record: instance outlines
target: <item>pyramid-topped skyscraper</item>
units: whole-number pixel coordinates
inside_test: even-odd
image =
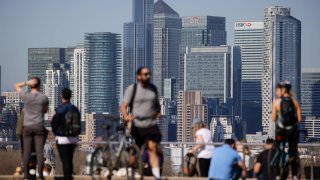
[[[153,63],[153,37],[152,33],[153,29],[153,14],[154,0],[133,0],[132,18],[132,22],[125,23],[124,28],[123,39],[124,37],[123,46],[123,89],[126,89],[130,84],[135,83],[136,79],[136,70],[142,66],[146,66],[152,69]]]
[[[178,79],[179,65],[179,51],[180,39],[181,33],[182,21],[178,13],[162,0],[158,0],[154,5],[154,28],[153,41],[154,45],[153,52],[153,57],[154,61],[153,66],[153,83],[157,86],[160,96],[164,96],[164,79],[169,78]]]

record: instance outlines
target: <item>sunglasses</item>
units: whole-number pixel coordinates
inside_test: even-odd
[[[151,75],[151,73],[144,73],[140,75],[146,76]]]

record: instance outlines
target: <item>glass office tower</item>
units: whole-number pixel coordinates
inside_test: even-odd
[[[275,88],[277,83],[284,80],[289,80],[292,84],[292,90],[300,102],[301,64],[301,21],[295,18],[290,15],[290,8],[276,6],[265,8],[264,15],[264,29],[265,39],[264,62],[264,73],[262,85],[262,121],[263,133],[274,137],[274,123],[271,123],[272,104],[275,97]]]
[[[261,121],[256,120],[262,118],[262,106],[261,85],[263,74],[264,43],[264,22],[244,21],[240,21],[235,23],[235,45],[241,47],[242,77],[242,116],[243,120],[247,122],[247,133],[254,134],[262,129]]]
[[[181,25],[182,21],[178,13],[174,10],[162,0],[160,0],[155,3],[154,8],[154,31],[153,38],[154,44],[153,53],[153,83],[157,86],[160,96],[164,96],[164,79],[169,78],[173,78],[177,79],[179,75],[179,48],[181,32]]]
[[[182,90],[184,89],[184,58],[184,54],[186,51],[186,46],[189,49],[195,47],[211,46],[215,46],[226,45],[227,39],[227,34],[225,26],[226,26],[226,17],[206,16],[187,16],[182,18],[182,24],[181,41],[180,48],[179,77],[179,89]]]
[[[136,71],[139,67],[144,66],[148,66],[152,71],[153,63],[153,12],[154,0],[133,0],[133,16],[132,22],[124,23],[124,29],[123,36],[124,40],[123,51],[123,89],[127,89],[125,88],[136,81]]]
[[[113,114],[118,114],[119,108],[118,101],[119,97],[120,83],[119,72],[121,75],[121,38],[120,34],[111,33],[107,32],[99,32],[97,33],[85,33],[84,48],[86,58],[88,66],[88,113],[96,112],[100,113],[105,112]]]

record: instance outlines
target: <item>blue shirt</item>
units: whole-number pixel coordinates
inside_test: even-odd
[[[220,179],[227,180],[232,179],[233,176],[235,171],[235,167],[238,162],[241,161],[241,158],[236,151],[232,149],[229,145],[226,144],[222,146],[215,149],[213,155],[213,159],[212,157],[211,162],[209,170],[209,178]]]

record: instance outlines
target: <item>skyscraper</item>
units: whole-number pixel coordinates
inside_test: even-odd
[[[182,22],[179,14],[175,11],[162,0],[158,0],[154,6],[154,14],[153,47],[153,83],[157,86],[160,96],[164,96],[164,78],[178,78],[179,72],[179,49],[181,32]]]
[[[203,96],[219,98],[220,103],[226,103],[228,98],[232,98],[237,105],[233,106],[239,108],[236,113],[239,117],[241,113],[241,68],[241,60],[240,51],[239,47],[227,46],[221,46],[211,47],[207,46],[209,47],[191,48],[190,52],[186,52],[185,57],[185,65],[184,76],[185,84],[184,86],[185,90],[197,90],[202,91]]]
[[[132,22],[126,23],[124,25],[124,29],[123,36],[124,40],[123,51],[123,87],[125,90],[127,86],[135,82],[136,78],[136,70],[142,66],[146,66],[152,69],[153,65],[153,14],[154,0],[133,0],[133,5]]]
[[[86,58],[88,66],[88,113],[96,112],[100,113],[107,112],[111,114],[118,114],[119,104],[118,104],[120,92],[119,73],[121,74],[121,38],[120,34],[118,34],[107,32],[98,32],[96,33],[85,33],[84,48]]]
[[[28,51],[28,79],[35,76],[39,77],[42,83],[41,84],[45,83],[46,77],[46,71],[48,67],[48,64],[53,63],[57,63],[61,64],[65,63],[65,48],[29,48]],[[41,91],[43,90],[43,86],[41,86]]]
[[[179,51],[180,51],[179,74],[179,90],[184,90],[184,59],[183,57],[186,51],[186,47],[191,48],[196,47],[211,46],[215,46],[226,45],[227,40],[226,23],[226,17],[206,16],[187,16],[182,18],[182,23],[181,42]]]
[[[232,120],[232,124],[235,128],[235,120],[241,121],[241,55],[240,48],[235,46],[219,46],[211,47],[207,46],[207,47],[192,48],[185,53],[185,68],[184,73],[185,77],[184,80],[185,84],[184,86],[185,90],[198,90],[202,92],[204,97],[218,98],[220,103],[219,105],[223,104],[227,106],[228,113],[224,115],[230,115]],[[237,132],[238,139],[243,137]],[[243,129],[238,127],[234,130]]]
[[[305,116],[320,116],[320,68],[304,68],[306,69],[302,69],[301,92],[301,101],[302,115]]]
[[[241,69],[242,81],[241,80],[242,86],[242,116],[243,120],[247,122],[248,125],[247,130],[248,133],[255,133],[262,130],[261,121],[257,121],[257,119],[261,119],[262,115],[262,105],[261,86],[263,74],[264,43],[264,22],[241,21],[235,23],[235,45],[241,47],[241,59],[242,65]]]
[[[288,80],[292,83],[292,90],[296,95],[298,100],[300,100],[301,65],[301,22],[290,15],[290,8],[275,6],[265,8],[264,13],[264,29],[265,39],[264,62],[264,73],[262,87],[262,119],[263,133],[272,136],[274,135],[274,127],[271,123],[272,104],[275,97],[275,86],[279,81]]]
[[[193,141],[193,138],[192,131],[191,127],[193,119],[197,118],[204,122],[204,124],[208,125],[208,121],[207,112],[208,109],[206,104],[203,104],[203,97],[201,91],[179,91],[179,94],[177,100],[177,123],[176,121],[177,127],[177,141],[180,142],[189,142]]]
[[[65,68],[65,64],[53,63],[49,63],[46,72],[46,79],[43,85],[44,89],[44,94],[48,97],[49,101],[48,111],[45,115],[45,120],[51,120],[52,116],[55,114],[55,110],[57,106],[61,104],[61,93],[63,89],[64,88],[69,86],[69,82],[70,74],[69,70],[70,68],[68,64]]]
[[[73,93],[73,96],[71,100],[73,104],[77,106],[79,109],[81,113],[81,120],[84,121],[86,116],[87,109],[88,85],[88,80],[87,82],[88,74],[88,65],[85,56],[85,51],[83,47],[79,47],[75,49],[74,50],[73,57],[71,61],[71,70],[70,83],[70,87]]]

